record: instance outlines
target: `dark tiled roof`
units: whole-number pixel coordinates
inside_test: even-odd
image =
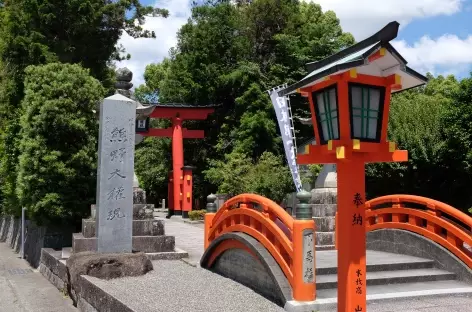
[[[355,44],[337,53],[317,62],[312,62],[307,64],[307,69],[310,73],[304,78],[298,82],[278,92],[278,96],[285,96],[295,91],[296,89],[301,88],[321,78],[343,70],[363,65],[370,54],[381,47],[386,48],[391,54],[396,56],[403,65],[407,64],[406,60],[397,52],[389,42],[397,36],[399,26],[398,22],[391,22],[378,32],[370,37]],[[427,81],[427,78],[413,70],[405,66],[406,73],[417,78],[418,80]]]

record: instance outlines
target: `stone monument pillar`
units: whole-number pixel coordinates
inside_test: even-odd
[[[315,183],[315,188],[311,191],[312,195],[311,201],[313,212],[313,216],[316,226],[316,246],[317,250],[329,250],[335,248],[335,216],[337,209],[337,180],[336,165],[332,164],[325,164]]]
[[[132,252],[133,190],[135,117],[136,103],[123,95],[117,94],[105,99],[100,106],[100,118],[97,185],[97,252],[111,253],[116,252]]]

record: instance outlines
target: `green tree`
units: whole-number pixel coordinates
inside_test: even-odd
[[[226,155],[224,160],[216,160],[212,162],[211,168],[203,172],[208,180],[218,186],[218,192],[227,194],[233,196],[243,193],[253,193],[261,195],[271,199],[277,202],[281,202],[285,198],[286,194],[292,191],[294,187],[290,172],[287,166],[285,166],[281,157],[275,155],[269,152],[264,152],[259,159],[254,161],[243,153],[235,152]]]
[[[444,122],[445,127],[444,131],[447,144],[444,158],[450,178],[443,184],[447,191],[447,195],[449,199],[448,203],[465,211],[472,206],[472,196],[468,187],[472,184],[472,88],[472,72],[469,77],[461,80],[458,84],[456,89],[452,92],[453,96],[450,108],[445,115]]]
[[[139,180],[141,187],[147,191],[148,202],[153,202],[156,204],[159,199],[167,197],[167,185],[169,174],[169,170],[171,170],[171,143],[169,138],[157,138],[150,137],[144,138],[143,142],[137,145],[135,153],[135,170]],[[152,122],[152,126],[158,128],[165,127],[169,124],[161,121],[157,122],[153,120]]]
[[[141,5],[139,0],[4,0],[0,6],[0,171],[2,208],[9,211],[19,211],[18,199],[15,193],[19,151],[18,134],[21,130],[19,120],[20,112],[20,104],[24,96],[24,84],[25,68],[30,65],[39,65],[53,62],[78,63],[90,70],[91,75],[98,79],[110,92],[113,87],[114,74],[110,61],[131,57],[126,55],[124,49],[116,44],[124,30],[133,37],[155,37],[155,33],[143,30],[144,17],[150,15],[168,17],[168,11]]]
[[[283,151],[274,111],[266,90],[286,82],[291,83],[301,79],[306,73],[305,64],[325,57],[354,42],[352,35],[343,32],[334,12],[322,12],[320,5],[290,0],[256,0],[252,1],[238,1],[235,5],[228,1],[208,1],[203,5],[193,7],[191,19],[179,30],[177,46],[162,63],[148,66],[145,75],[146,85],[138,88],[140,97],[145,98],[157,94],[160,102],[185,102],[197,105],[216,103],[222,106],[205,122],[189,122],[184,126],[205,129],[206,139],[193,142],[185,141],[186,162],[200,168],[212,167],[226,161],[225,154],[237,153],[246,155],[252,162],[256,161],[267,151],[279,156]],[[301,97],[292,97],[292,107],[295,115],[309,116],[306,99]],[[313,132],[310,127],[297,124],[298,136],[302,141],[312,137]],[[195,186],[205,192],[214,191],[218,184],[208,186]],[[223,183],[213,179],[212,183]],[[196,194],[202,197],[208,194]]]
[[[98,80],[91,77],[88,71],[77,65],[53,63],[47,65],[27,67],[25,81],[25,96],[22,103],[20,155],[18,168],[17,193],[20,203],[26,207],[31,218],[40,224],[57,223],[74,221],[86,216],[90,205],[94,202],[96,182],[96,151],[97,123],[94,111],[97,103],[103,99],[104,90]]]
[[[218,185],[218,192],[233,196],[247,192],[247,179],[253,163],[249,157],[241,153],[234,152],[225,155],[223,160],[210,160],[210,168],[204,172],[206,179],[215,185]]]
[[[428,74],[429,82],[423,87],[401,93],[392,97],[388,134],[389,140],[398,143],[400,149],[406,149],[409,153],[409,161],[402,163],[390,163],[374,164],[367,166],[367,189],[369,197],[399,193],[413,194],[433,198],[447,203],[465,211],[472,204],[471,197],[465,188],[472,182],[471,159],[472,137],[470,136],[472,121],[472,112],[469,108],[472,98],[470,89],[472,78],[464,79],[459,82],[452,76],[445,77],[439,76],[435,78]]]

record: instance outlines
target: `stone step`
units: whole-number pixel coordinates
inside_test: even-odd
[[[148,219],[150,220],[133,220],[132,235],[135,236],[154,236],[165,235],[164,221],[160,220]],[[82,233],[85,238],[91,238],[96,236],[96,221],[91,219],[82,219]]]
[[[337,204],[312,204],[312,211],[313,217],[334,217],[336,213],[337,209]]]
[[[136,209],[142,209],[147,208],[145,209],[150,209],[154,210],[155,208],[156,207],[152,204],[133,204],[133,207]]]
[[[373,263],[369,263],[369,258],[367,258],[367,272],[389,271],[400,270],[430,269],[434,267],[434,261],[425,259],[422,261],[407,261],[409,260],[401,261],[394,261],[383,263],[379,263],[375,262]],[[316,272],[317,275],[330,275],[337,274],[337,267],[335,262],[331,266],[327,266],[317,267]],[[327,246],[321,246],[325,249],[320,248],[319,250],[317,245],[315,250],[323,251],[330,250]],[[334,251],[334,247],[333,245],[331,251]]]
[[[333,250],[335,249],[335,245],[316,245],[315,248],[315,250],[320,251],[326,251]]]
[[[161,235],[159,236],[132,236],[132,247],[133,251],[139,251],[147,253],[170,252],[175,250],[175,236],[170,236]],[[86,251],[97,251],[97,238],[93,237],[91,238],[87,238],[82,235],[82,233],[74,233],[73,235],[72,248],[74,253]]]
[[[315,228],[316,232],[334,232],[335,230],[335,217],[312,217],[315,222],[316,227]]]
[[[367,302],[372,301],[393,300],[399,298],[418,298],[432,296],[448,296],[464,294],[472,294],[472,286],[464,282],[453,280],[444,280],[442,281],[416,282],[393,285],[373,285],[367,286]],[[314,310],[324,311],[330,309],[336,309],[337,299],[337,288],[332,288],[330,289],[321,289],[317,290],[316,308],[314,305]],[[444,310],[436,310],[440,312]]]
[[[64,247],[63,249],[62,247],[61,255],[61,259],[68,259],[70,256],[72,252],[72,247]]]
[[[335,243],[335,232],[316,232],[315,239],[315,245],[319,246],[330,245],[334,245]]]
[[[424,269],[433,268],[435,264],[433,260],[401,254],[395,254],[379,251],[367,250],[366,257],[366,262],[367,272],[390,271],[397,270]],[[337,250],[329,250],[327,251],[320,251],[316,253],[316,272],[317,276],[322,275],[337,274]]]
[[[456,275],[450,272],[434,268],[428,268],[426,269],[413,269],[403,270],[381,271],[367,272],[367,285],[385,285],[405,283],[414,283],[435,281],[450,280],[455,279]],[[328,289],[337,287],[337,274],[330,274],[326,275],[316,275],[316,289]],[[352,282],[355,286],[355,281]]]
[[[168,252],[147,253],[146,254],[147,257],[151,260],[178,260],[182,259],[187,258],[189,257],[188,252],[185,251],[176,247],[174,251]]]

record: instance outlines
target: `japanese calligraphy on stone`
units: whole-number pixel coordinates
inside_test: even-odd
[[[113,95],[102,102],[100,109],[99,156],[97,198],[97,233],[98,239],[97,246],[98,252],[132,252],[132,239],[133,179],[136,103],[121,95]]]
[[[303,278],[305,283],[313,283],[314,281],[315,260],[314,247],[314,235],[313,230],[304,230],[303,233]]]
[[[127,176],[126,169],[120,168],[125,158],[127,152],[127,148],[129,148],[127,133],[128,134],[127,127],[111,127],[111,129],[108,138],[112,146],[112,150],[108,156],[111,170],[107,173],[107,178],[110,182],[107,194],[107,201],[116,202],[126,199],[124,186],[122,182]],[[125,215],[121,208],[113,208],[112,206],[108,208],[108,215],[107,220],[110,221],[123,218]],[[111,120],[109,118],[107,122],[108,124]]]

